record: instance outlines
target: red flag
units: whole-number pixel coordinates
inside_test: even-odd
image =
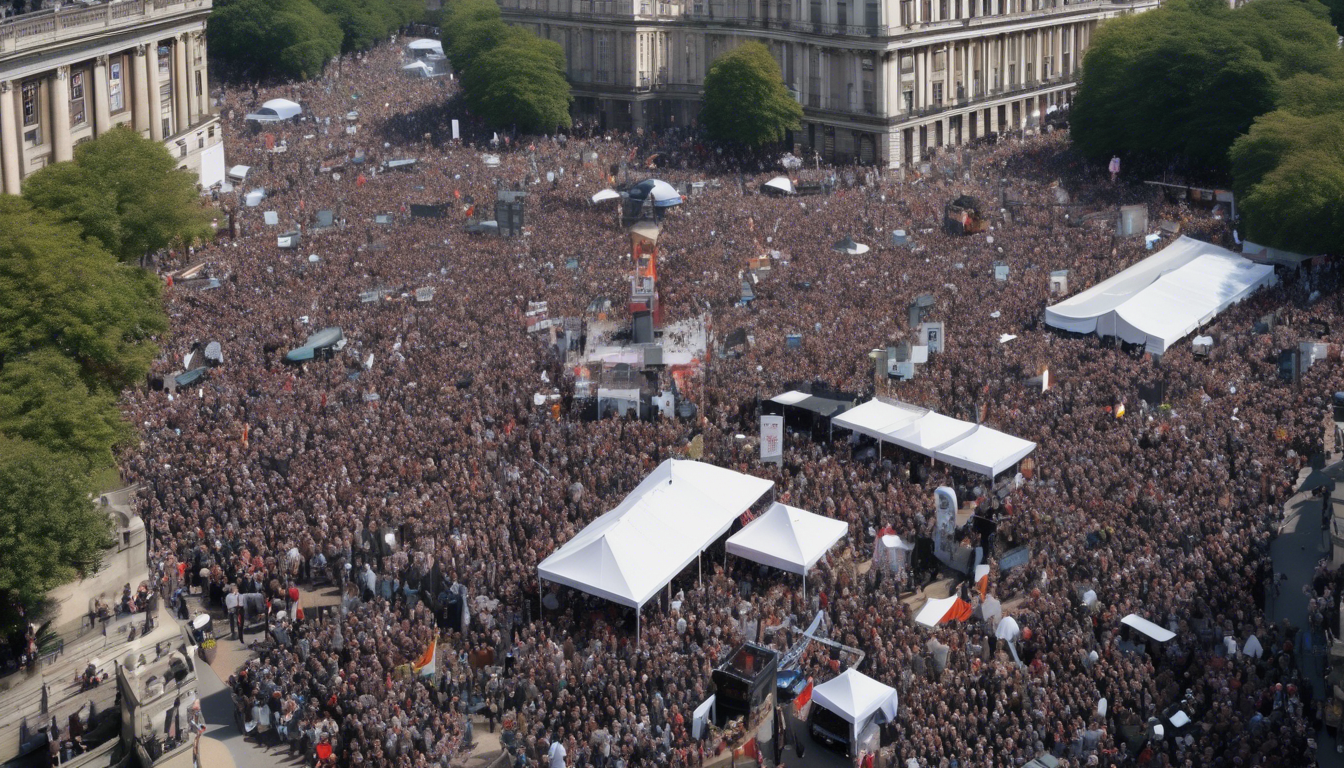
[[[457,199],[461,199],[461,194],[459,190],[455,189],[453,193],[456,200]]]

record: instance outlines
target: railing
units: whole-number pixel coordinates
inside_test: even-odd
[[[698,24],[711,24],[729,27],[745,27],[835,36],[864,37],[887,37],[898,33],[901,28],[884,25],[869,25],[837,24],[793,19],[738,16],[727,16],[701,12],[693,12],[682,15],[683,20]]]
[[[36,11],[15,16],[0,22],[0,54],[6,54],[53,43],[63,39],[79,37],[102,30],[135,25],[147,19],[196,10],[210,10],[213,0],[115,0],[104,4],[89,7],[77,6],[59,10]]]

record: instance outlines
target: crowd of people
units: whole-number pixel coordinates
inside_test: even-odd
[[[170,378],[192,344],[219,341],[224,362],[187,389],[132,391],[126,400],[143,440],[122,458],[151,533],[151,558],[165,595],[195,585],[222,610],[231,595],[261,595],[273,640],[232,679],[241,724],[272,723],[274,741],[345,766],[447,766],[469,745],[472,713],[501,728],[518,765],[697,766],[713,757],[691,733],[692,710],[710,694],[712,669],[744,639],[785,647],[821,611],[834,639],[866,653],[861,671],[900,690],[900,718],[885,727],[881,763],[928,768],[1015,766],[1049,751],[1071,766],[1308,766],[1317,710],[1294,662],[1293,629],[1267,623],[1268,548],[1307,456],[1320,451],[1338,364],[1316,364],[1295,385],[1280,379],[1276,351],[1295,346],[1315,323],[1344,324],[1337,272],[1320,267],[1261,292],[1217,318],[1210,356],[1179,343],[1162,357],[1044,328],[1050,272],[1066,268],[1071,291],[1082,290],[1150,254],[1083,215],[1139,201],[1192,236],[1229,244],[1228,222],[1077,160],[1062,132],[941,154],[921,170],[832,169],[811,159],[795,175],[836,177],[834,195],[771,198],[757,188],[783,169],[763,160],[726,159],[684,134],[607,135],[595,127],[566,137],[497,137],[458,110],[452,78],[408,79],[396,43],[353,57],[312,83],[225,90],[221,105],[229,163],[253,169],[233,192],[220,193],[219,240],[160,260],[164,272],[203,262],[221,288],[169,287],[165,297],[173,328],[153,375]],[[631,612],[537,580],[537,564],[620,499],[665,458],[686,456],[693,441],[703,460],[774,480],[777,499],[849,523],[850,535],[810,576],[806,600],[796,578],[708,556],[702,582],[693,569],[645,613],[638,637]],[[588,202],[599,189],[655,175],[670,182],[711,181],[664,218],[658,283],[665,321],[707,316],[717,339],[743,328],[752,340],[739,356],[710,353],[697,388],[695,419],[587,419],[535,405],[534,394],[569,388],[565,358],[523,324],[528,302],[547,301],[551,317],[581,317],[596,298],[620,306],[629,290],[629,242],[613,208]],[[864,461],[849,444],[791,435],[781,466],[755,461],[756,403],[805,381],[860,395],[887,394],[1038,442],[1033,470],[1001,501],[985,481],[897,454]],[[948,484],[998,515],[997,548],[1030,546],[1030,562],[990,580],[1025,632],[1015,660],[981,618],[929,630],[916,625],[896,583],[880,569],[861,567],[880,528],[915,537],[932,533],[932,489]],[[874,382],[870,349],[913,339],[905,307],[929,293],[947,340],[911,382]],[[527,234],[510,238],[467,233],[504,187],[527,189]],[[943,205],[964,193],[981,200],[994,228],[963,238],[942,232]],[[1123,651],[1119,618],[1135,612],[1177,632],[1161,653]],[[315,330],[338,325],[348,343],[334,358],[288,367],[282,357]],[[302,616],[290,606],[291,584],[339,587],[340,606]],[[243,116],[274,96],[301,103],[303,119],[255,128]],[[780,253],[749,304],[739,302],[742,270],[769,250]],[[1195,718],[1188,732],[1158,741],[1147,726],[1178,704]],[[818,683],[836,673],[834,661],[814,643],[800,663]],[[861,257],[838,254],[830,245],[846,235],[874,247]],[[446,205],[446,218],[411,217],[412,204]],[[302,226],[298,249],[277,249],[276,234]],[[439,637],[432,675],[414,665]],[[384,160],[415,158],[411,170],[384,170]],[[333,227],[314,229],[318,210],[333,210]],[[267,193],[257,208],[241,200],[254,187]],[[451,119],[460,119],[464,142],[449,141]],[[1273,312],[1273,328],[1257,333],[1254,323]],[[1050,389],[1026,382],[1049,369]],[[914,243],[888,246],[898,228]],[[1265,652],[1241,652],[1252,635]]]

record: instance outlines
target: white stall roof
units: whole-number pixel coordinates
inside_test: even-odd
[[[275,211],[267,211],[263,213],[265,225],[272,226],[278,225],[279,222],[278,217],[278,213]]]
[[[1035,443],[980,425],[968,435],[954,443],[935,452],[935,458],[946,463],[991,477],[998,476],[1035,450]]]
[[[795,405],[812,396],[807,393],[795,391],[790,391],[771,398],[771,401],[783,405]]]
[[[1176,637],[1175,633],[1135,614],[1131,614],[1122,618],[1121,623],[1138,631],[1150,638],[1160,643],[1168,642]]]
[[[595,520],[538,565],[539,577],[638,609],[730,527],[735,520],[773,487],[773,482],[700,462],[669,459],[661,464],[615,508]]]
[[[250,166],[240,165],[234,165],[228,172],[228,177],[234,180],[241,181],[245,180],[250,171]]]
[[[937,450],[968,435],[976,428],[975,424],[929,411],[925,413],[922,417],[889,434],[889,441],[913,451],[933,456]]]
[[[1228,307],[1275,280],[1272,266],[1255,263],[1224,248],[1183,236],[1155,255],[1123,271],[1094,287],[1047,309],[1047,325],[1069,331],[1119,337],[1129,343],[1145,345],[1149,351],[1159,354]]]
[[[776,502],[762,515],[727,540],[726,547],[728,553],[792,573],[803,575],[837,542],[848,533],[849,527],[847,523]]]
[[[434,53],[440,55],[444,55],[443,47],[441,42],[433,39],[419,39],[409,43],[407,47],[413,51]]]
[[[839,676],[813,688],[812,701],[839,716],[853,725],[851,739],[857,741],[858,734],[880,714],[884,722],[891,722],[897,717],[898,697],[896,690],[851,668]]]
[[[892,404],[877,400],[871,400],[835,417],[832,421],[834,425],[882,440],[887,440],[889,434],[915,421],[929,412],[925,409],[905,404]]]

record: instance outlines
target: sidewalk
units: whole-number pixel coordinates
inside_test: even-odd
[[[1324,469],[1305,468],[1300,475],[1297,492],[1285,505],[1279,536],[1274,540],[1271,551],[1275,573],[1285,575],[1279,594],[1268,605],[1267,618],[1273,621],[1286,619],[1293,625],[1304,630],[1308,626],[1307,615],[1308,594],[1317,563],[1331,552],[1328,532],[1321,528],[1321,502],[1311,496],[1310,492],[1332,477],[1338,483],[1344,480],[1344,463],[1338,453],[1331,453]],[[1305,678],[1312,681],[1314,698],[1319,701],[1329,695],[1324,679],[1326,658],[1324,643],[1320,641],[1301,648],[1298,657],[1299,668]],[[1324,768],[1344,768],[1344,756],[1336,751],[1337,743],[1324,729],[1316,735],[1318,765]],[[1307,640],[1307,631],[1298,633],[1303,642]],[[1344,498],[1344,493],[1337,491],[1336,498]]]

